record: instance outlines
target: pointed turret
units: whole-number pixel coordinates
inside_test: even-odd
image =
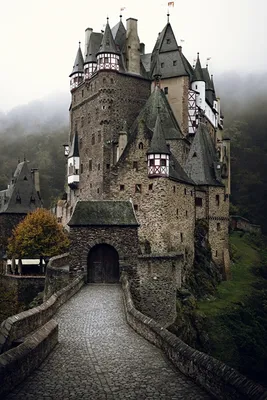
[[[87,54],[84,63],[85,79],[90,79],[94,72],[96,71],[97,67],[97,59],[96,55],[99,50],[103,37],[103,33],[98,33],[92,32],[90,36],[89,43],[88,41]]]
[[[154,131],[149,150],[147,151],[148,171],[148,176],[151,177],[161,176],[162,177],[169,177],[169,165],[170,151],[166,143],[159,114],[158,114],[155,126]]]
[[[69,185],[71,189],[76,189],[78,186],[79,180],[80,158],[79,153],[78,136],[77,132],[75,132],[68,157],[68,185]]]
[[[206,85],[204,76],[199,56],[199,53],[197,53],[197,60],[192,79],[192,90],[193,90],[197,93],[196,98],[196,105],[204,111],[205,111],[206,88]]]
[[[119,70],[119,52],[116,47],[116,46],[109,24],[109,20],[107,17],[107,22],[105,30],[99,50],[97,54],[97,70]]]
[[[205,124],[204,123],[200,123],[191,146],[191,147],[186,164],[185,170],[188,175],[197,185],[218,186],[222,186],[221,177],[221,164],[218,160],[217,154],[209,132]]]
[[[79,46],[75,60],[72,72],[71,73],[69,76],[71,78],[70,81],[70,85],[71,91],[77,87],[83,82],[84,74],[84,61],[80,45],[80,41],[79,43]]]

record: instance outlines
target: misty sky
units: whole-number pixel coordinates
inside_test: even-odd
[[[168,1],[156,0],[99,0],[94,2],[90,0],[0,0],[1,23],[0,28],[0,52],[1,56],[0,71],[0,110],[6,111],[15,106],[53,93],[69,91],[69,75],[72,68],[79,41],[84,49],[84,31],[88,26],[99,32],[104,26],[108,15],[110,19],[110,25],[114,26],[118,21],[121,7],[127,7],[123,13],[123,23],[129,17],[137,18],[140,40],[146,43],[146,52],[151,52],[158,34],[166,24],[167,5]],[[266,21],[267,13],[267,0],[190,0],[192,1],[175,1],[175,7],[170,9],[170,20],[178,42],[183,39],[183,52],[192,64],[198,50],[204,67],[207,57],[211,57],[209,69],[215,75],[226,71],[233,70],[241,73],[254,71],[258,72],[267,71],[267,53],[266,49],[267,27]]]

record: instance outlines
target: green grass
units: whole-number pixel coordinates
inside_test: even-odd
[[[207,317],[220,314],[229,309],[236,309],[245,300],[247,296],[251,294],[252,288],[252,283],[256,281],[256,278],[252,271],[253,267],[257,267],[260,261],[260,257],[258,249],[252,246],[247,235],[241,237],[237,231],[230,235],[230,243],[233,250],[235,262],[231,265],[232,280],[221,282],[218,288],[215,300],[206,301],[208,300],[198,302],[198,309],[206,314]]]

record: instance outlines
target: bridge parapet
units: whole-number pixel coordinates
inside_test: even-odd
[[[232,368],[206,354],[192,348],[185,343],[180,339],[149,317],[144,315],[135,308],[131,295],[129,282],[127,273],[123,272],[121,277],[127,321],[132,328],[149,341],[162,350],[177,368],[185,375],[191,378],[199,385],[206,389],[212,395],[219,399],[235,400],[239,399],[256,400],[267,400],[267,392],[262,386],[255,383],[245,377]]]

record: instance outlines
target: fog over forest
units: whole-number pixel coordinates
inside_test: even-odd
[[[265,194],[267,190],[267,180],[265,172],[267,168],[267,117],[266,113],[267,105],[267,73],[240,75],[235,72],[229,72],[214,77],[216,93],[221,99],[223,112],[225,117],[225,129],[231,138],[232,170],[232,192],[231,201],[236,207],[233,211],[242,215],[263,226],[265,232],[267,232],[267,201]],[[16,166],[18,158],[25,156],[31,162],[30,166],[40,168],[42,194],[45,206],[48,206],[61,196],[64,190],[65,172],[65,162],[62,145],[67,141],[70,98],[69,92],[64,93],[58,93],[39,100],[33,101],[28,104],[18,106],[5,114],[0,112],[0,132],[1,142],[0,165],[0,190],[5,188]]]

